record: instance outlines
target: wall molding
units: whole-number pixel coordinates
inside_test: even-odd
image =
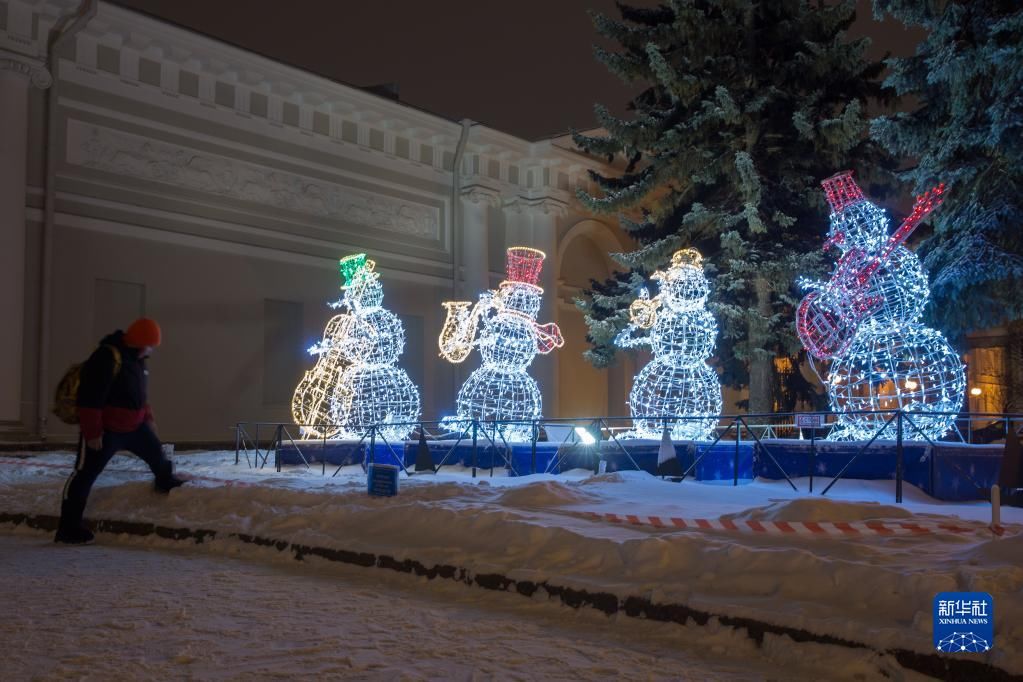
[[[187,147],[72,119],[67,123],[67,160],[69,164],[281,209],[314,215],[387,232],[437,241],[443,238],[440,209],[299,174]]]
[[[34,87],[43,90],[49,89],[53,82],[52,75],[45,65],[35,60],[0,49],[0,71],[10,71],[26,77]]]
[[[357,246],[303,238],[296,244],[334,252],[339,255],[326,256],[299,250],[289,250],[187,232],[182,232],[145,225],[143,220],[134,220],[130,223],[112,218],[89,217],[76,212],[57,211],[54,221],[58,227],[82,230],[215,252],[246,258],[256,258],[306,267],[336,270],[338,258],[342,255],[360,250]],[[377,261],[386,266],[388,279],[399,281],[450,287],[450,263],[431,262],[426,264],[446,274],[434,275],[415,270],[425,265],[421,259],[389,254],[376,257]],[[201,228],[218,227],[232,230],[240,234],[261,233],[266,231],[209,219],[186,218],[180,214],[124,205],[122,209],[136,211],[155,218],[172,219]],[[101,210],[113,207],[109,201],[58,192],[58,202],[81,202]],[[43,215],[41,209],[27,209],[26,214],[28,227],[39,229]]]

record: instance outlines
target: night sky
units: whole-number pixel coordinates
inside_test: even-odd
[[[401,101],[454,120],[465,118],[532,140],[595,126],[592,105],[598,101],[620,115],[633,91],[611,74],[592,55],[592,45],[600,40],[586,12],[590,9],[618,17],[614,0],[432,0],[344,0],[116,0],[121,4],[337,81],[357,86],[397,82]],[[895,21],[875,22],[871,17],[869,0],[858,0],[858,17],[851,33],[873,37],[872,58],[888,53],[910,55],[921,33],[907,31]],[[655,5],[654,0],[635,0],[632,5]]]

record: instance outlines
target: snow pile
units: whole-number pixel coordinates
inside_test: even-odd
[[[501,493],[497,499],[497,503],[506,506],[517,508],[528,508],[561,507],[573,504],[598,504],[601,500],[600,496],[581,489],[578,485],[574,486],[556,481],[541,481],[536,484],[513,487]]]
[[[723,518],[736,519],[749,519],[761,521],[813,521],[842,522],[901,519],[911,520],[915,517],[913,513],[902,507],[877,503],[863,503],[855,504],[816,497],[774,502],[767,506],[748,509],[736,514],[725,514]]]
[[[840,539],[676,530],[606,523],[587,516],[589,512],[790,521],[927,520],[987,521],[988,505],[938,503],[907,485],[904,505],[895,505],[892,482],[840,481],[826,498],[806,495],[806,481],[795,481],[803,492],[793,492],[786,482],[756,482],[742,487],[666,482],[641,472],[472,479],[461,470],[402,479],[398,498],[369,498],[361,468],[330,479],[304,467],[278,472],[235,466],[233,452],[177,456],[178,469],[201,477],[165,498],[153,493],[143,464],[128,458],[115,458],[94,491],[86,516],[242,533],[322,547],[377,554],[539,582],[687,606],[722,615],[746,617],[869,644],[881,650],[896,647],[930,653],[932,600],[938,591],[988,591],[995,597],[996,645],[982,660],[1023,675],[1023,624],[1008,616],[1023,609],[1023,535],[995,538],[978,524],[977,533]],[[71,464],[71,455],[46,455],[24,460],[0,457],[0,511],[56,515],[61,487]],[[1003,522],[1023,525],[1023,509],[1003,509]]]

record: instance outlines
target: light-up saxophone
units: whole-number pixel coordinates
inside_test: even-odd
[[[439,340],[440,355],[453,364],[461,363],[467,358],[476,342],[476,334],[480,320],[491,310],[493,305],[492,292],[487,292],[480,296],[480,300],[475,305],[470,301],[449,301],[442,304],[447,309],[447,316]]]

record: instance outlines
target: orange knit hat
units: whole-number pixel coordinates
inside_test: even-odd
[[[161,331],[160,327],[154,320],[147,318],[139,318],[130,325],[124,335],[123,340],[126,346],[133,348],[156,347],[160,345],[161,341]]]

